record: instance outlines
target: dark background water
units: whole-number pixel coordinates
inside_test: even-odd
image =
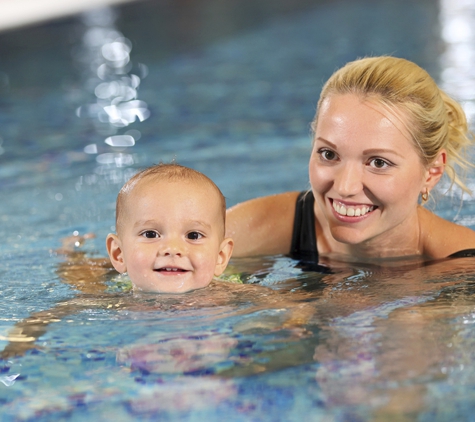
[[[145,134],[141,143],[167,142],[164,138],[187,136],[203,136],[209,143],[250,144],[260,137],[308,136],[308,123],[312,118],[322,83],[336,69],[348,61],[367,55],[391,54],[414,60],[439,78],[439,57],[444,45],[440,37],[437,1],[319,1],[303,0],[209,1],[137,1],[113,9],[116,16],[113,26],[132,42],[131,60],[148,66],[149,74],[140,87],[139,97],[148,103],[153,116],[139,126]],[[97,139],[98,135],[88,125],[81,125],[73,110],[91,93],[85,83],[89,69],[74,56],[86,28],[78,16],[45,24],[0,33],[0,124],[4,152],[2,160],[61,150],[76,150]]]

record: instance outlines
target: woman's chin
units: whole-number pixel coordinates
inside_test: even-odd
[[[344,227],[332,227],[330,228],[332,236],[337,242],[347,245],[357,245],[361,244],[370,239],[370,236],[360,229]]]

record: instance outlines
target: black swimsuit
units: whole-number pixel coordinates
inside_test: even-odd
[[[290,256],[295,259],[299,260],[306,268],[320,270],[327,267],[322,267],[318,265],[319,257],[317,247],[317,243],[315,227],[314,204],[315,200],[312,191],[300,192],[296,202],[296,206]],[[448,258],[475,257],[475,249],[466,249],[454,253],[448,256]]]

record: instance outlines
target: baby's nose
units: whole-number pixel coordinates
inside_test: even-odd
[[[183,248],[182,243],[177,239],[167,239],[162,245],[161,251],[160,252],[165,256],[182,256],[183,252]]]

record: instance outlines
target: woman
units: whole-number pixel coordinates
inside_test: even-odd
[[[454,164],[464,168],[469,164],[463,157],[463,150],[474,142],[468,134],[466,118],[461,106],[440,90],[428,73],[413,63],[403,59],[388,57],[373,57],[351,62],[334,74],[325,85],[322,91],[313,125],[313,146],[309,164],[311,192],[290,192],[251,200],[237,205],[228,210],[227,223],[227,236],[233,237],[235,242],[234,256],[274,254],[289,254],[305,261],[318,262],[319,256],[337,256],[365,261],[383,258],[418,256],[424,258],[444,258],[456,253],[467,254],[464,250],[475,248],[475,231],[440,218],[420,205],[425,203],[444,172],[465,191],[469,191],[454,171]]]

